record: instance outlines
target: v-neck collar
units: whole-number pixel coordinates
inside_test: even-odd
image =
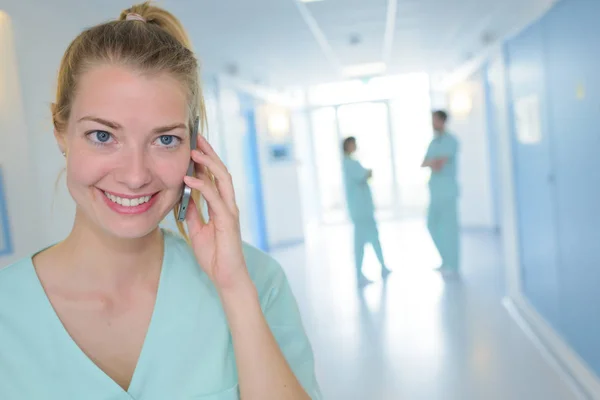
[[[44,315],[48,317],[49,322],[53,324],[53,329],[59,332],[62,343],[69,351],[90,373],[100,376],[102,380],[106,382],[107,387],[107,391],[117,391],[122,394],[123,400],[128,399],[134,400],[138,398],[143,391],[143,376],[147,366],[147,360],[151,353],[153,337],[153,332],[157,329],[153,326],[157,324],[156,320],[160,320],[162,313],[161,308],[164,301],[161,301],[165,291],[165,276],[171,262],[171,253],[169,243],[169,234],[163,229],[161,229],[163,240],[163,256],[156,297],[154,307],[139,357],[136,364],[128,390],[126,391],[100,368],[93,360],[88,357],[71,336],[60,319],[50,300],[36,271],[33,262],[33,254],[30,258],[29,262],[40,297]]]

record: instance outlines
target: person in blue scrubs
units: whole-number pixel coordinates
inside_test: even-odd
[[[199,83],[198,64],[182,26],[172,14],[146,3],[125,10],[117,20],[92,27],[80,34],[68,48],[60,66],[57,99],[52,107],[55,137],[66,161],[66,183],[77,208],[71,233],[63,240],[0,270],[0,400],[138,400],[201,399],[205,400],[322,399],[315,376],[313,352],[294,297],[282,268],[273,258],[242,242],[237,205],[229,172],[200,131],[196,150],[190,151],[190,136],[198,115],[205,125],[204,103]],[[159,228],[159,223],[180,204],[184,182],[195,192],[179,234]],[[184,176],[192,159],[196,168],[194,177]],[[205,199],[209,217],[206,221],[198,205]]]
[[[392,272],[386,267],[380,242],[378,229],[375,217],[375,210],[369,181],[372,176],[372,170],[366,169],[353,156],[357,149],[356,137],[349,137],[344,140],[342,145],[344,154],[343,163],[343,173],[347,207],[350,218],[354,226],[354,241],[355,265],[358,285],[364,285],[372,282],[362,273],[362,266],[365,246],[370,242],[381,265],[383,278]]]
[[[431,174],[429,183],[430,197],[430,202],[427,219],[427,225],[432,239],[442,259],[442,265],[438,270],[449,277],[459,273],[460,252],[458,208],[459,189],[457,179],[457,157],[459,149],[459,143],[455,136],[447,131],[446,124],[448,117],[446,111],[438,110],[433,113],[432,118],[434,137],[428,148],[422,167],[430,168]]]

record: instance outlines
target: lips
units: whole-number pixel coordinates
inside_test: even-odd
[[[134,195],[118,194],[98,189],[103,193],[103,198],[105,202],[109,207],[109,208],[118,213],[124,215],[135,215],[147,212],[154,204],[159,196],[158,192],[152,194]]]

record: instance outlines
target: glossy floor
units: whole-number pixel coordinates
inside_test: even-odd
[[[309,239],[305,246],[277,250],[273,253],[283,264],[297,298],[316,356],[318,376],[325,400],[438,400],[568,400],[577,398],[568,385],[542,355],[508,314],[502,303],[504,279],[498,238],[487,232],[468,232],[463,234],[463,275],[461,280],[445,281],[432,270],[440,261],[421,220],[405,221],[385,223],[380,226],[383,246],[388,265],[394,271],[384,283],[378,278],[379,270],[374,254],[368,249],[365,260],[365,274],[378,281],[362,289],[356,288],[353,268],[351,244],[352,231],[349,226],[323,227],[309,230]]]

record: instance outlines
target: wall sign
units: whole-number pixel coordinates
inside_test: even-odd
[[[290,111],[286,107],[267,103],[260,106],[258,110],[258,128],[262,133],[262,141],[268,153],[268,161],[272,163],[294,162],[293,145],[293,140]]]
[[[515,105],[516,133],[518,141],[523,144],[536,144],[540,142],[542,138],[540,104],[539,97],[536,93],[516,100]]]

